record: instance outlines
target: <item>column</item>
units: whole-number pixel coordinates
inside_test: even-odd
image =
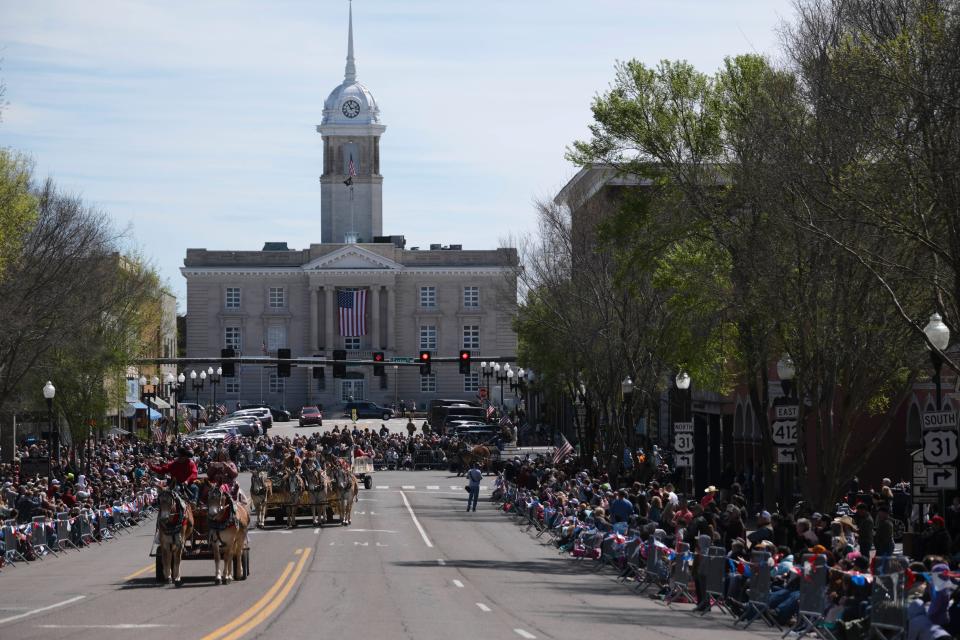
[[[325,303],[325,348],[328,352],[335,348],[334,337],[335,306],[334,295],[334,287],[330,285],[324,285]],[[328,357],[331,355],[328,353]]]
[[[396,331],[395,327],[396,309],[396,302],[395,285],[391,285],[387,287],[387,349],[393,351],[396,347]]]
[[[380,302],[380,285],[375,285],[371,287],[371,311],[372,333],[372,350],[379,350],[381,346]]]
[[[311,321],[310,348],[311,352],[319,347],[319,311],[318,307],[319,299],[317,287],[311,283],[310,288],[310,317]],[[312,353],[308,353],[307,355],[312,355]]]

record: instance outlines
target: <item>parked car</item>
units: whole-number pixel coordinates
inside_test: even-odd
[[[195,431],[185,436],[185,439],[192,440],[224,440],[228,434],[240,435],[235,427],[229,426],[224,427],[216,427]]]
[[[274,421],[281,422],[285,422],[290,420],[291,416],[290,412],[281,408],[264,404],[247,403],[239,405],[240,410],[265,408],[269,410]]]
[[[264,407],[255,408],[241,409],[227,416],[228,418],[240,416],[255,416],[260,420],[265,431],[273,427],[273,416],[270,410]]]
[[[385,421],[392,417],[392,409],[381,406],[369,401],[354,401],[345,403],[344,414],[345,417],[352,417],[353,410],[356,410],[357,418],[378,418]]]
[[[212,424],[209,428],[217,428],[232,427],[236,429],[239,435],[247,437],[254,437],[265,434],[260,419],[255,416],[234,416],[224,418],[219,421]]]
[[[179,402],[179,407],[185,407],[189,414],[191,421],[196,421],[205,425],[209,422],[206,408],[199,404],[188,402]]]
[[[308,426],[309,425],[322,426],[322,410],[317,406],[305,406],[301,408],[298,422],[300,427]]]

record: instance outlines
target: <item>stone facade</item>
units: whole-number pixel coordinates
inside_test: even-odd
[[[370,359],[372,351],[383,351],[387,360],[385,381],[373,376],[371,367],[350,367],[348,381],[335,380],[328,366],[323,381],[313,379],[308,368],[295,368],[281,391],[270,370],[252,365],[240,366],[238,378],[222,382],[216,394],[228,403],[261,401],[291,407],[318,402],[333,408],[351,396],[389,405],[399,398],[422,406],[433,398],[475,398],[479,377],[468,379],[459,374],[457,363],[433,363],[434,381],[422,380],[416,367],[393,368],[388,362],[394,357],[415,359],[422,347],[439,356],[456,357],[460,349],[469,348],[473,353],[477,374],[482,357],[515,356],[518,342],[512,324],[516,314],[516,251],[512,249],[473,251],[452,250],[408,251],[389,243],[360,244],[315,244],[301,251],[226,251],[188,250],[182,274],[187,278],[187,319],[186,348],[188,357],[216,356],[224,346],[237,346],[243,355],[275,355],[278,347],[289,347],[294,357],[318,355],[331,358],[333,349],[346,349],[348,359]],[[336,298],[338,288],[362,288],[367,290],[366,335],[355,339],[340,337]]]

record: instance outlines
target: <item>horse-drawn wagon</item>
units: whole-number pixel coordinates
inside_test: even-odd
[[[367,456],[356,456],[353,460],[351,467],[352,472],[358,482],[362,482],[365,489],[370,490],[372,487],[372,474],[374,470],[373,460]]]
[[[228,492],[205,484],[199,504],[193,504],[172,489],[163,489],[158,497],[157,531],[149,555],[155,558],[156,581],[181,585],[180,564],[182,560],[214,559],[215,563],[215,580],[216,584],[227,583],[233,579],[244,580],[250,575],[250,551],[247,539],[249,516],[245,507],[233,501]]]
[[[358,487],[357,480],[352,471],[343,463],[337,462],[323,467],[310,467],[295,471],[289,470],[272,476],[264,470],[256,470],[251,477],[250,495],[257,515],[257,527],[262,529],[267,518],[274,517],[274,524],[281,524],[285,518],[288,528],[296,527],[298,517],[310,515],[314,527],[332,522],[335,514],[342,525],[350,524],[353,504],[357,496]]]

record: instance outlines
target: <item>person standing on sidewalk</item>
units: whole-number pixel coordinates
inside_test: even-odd
[[[483,476],[481,471],[477,462],[473,462],[470,469],[466,475],[469,482],[468,487],[468,501],[466,511],[476,511],[477,502],[479,497],[480,485]]]

